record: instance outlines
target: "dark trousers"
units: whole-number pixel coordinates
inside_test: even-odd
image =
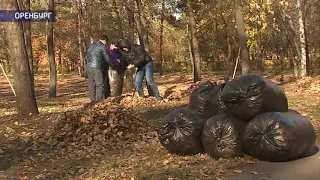
[[[88,81],[89,93],[89,97],[91,101],[92,102],[96,102],[104,99],[104,79],[103,70],[90,67],[87,67]]]
[[[110,80],[108,74],[108,68],[109,70],[108,66],[103,72],[103,76],[104,82],[103,80],[104,84],[104,99],[105,99],[111,96]]]

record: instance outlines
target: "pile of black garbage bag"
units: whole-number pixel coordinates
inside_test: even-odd
[[[163,122],[158,131],[158,136],[161,143],[170,153],[181,155],[191,155],[199,153],[206,153],[217,159],[239,157],[248,154],[257,159],[267,161],[287,161],[311,155],[315,148],[316,135],[313,126],[309,120],[294,110],[288,109],[288,100],[283,90],[277,85],[271,81],[257,74],[250,74],[240,76],[230,81],[219,84],[208,81],[201,84],[191,93],[188,106],[176,109],[163,118]]]

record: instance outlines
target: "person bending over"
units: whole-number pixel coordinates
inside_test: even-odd
[[[108,74],[110,86],[111,94],[111,96],[116,97],[114,96],[119,96],[121,95],[123,90],[124,76],[124,72],[125,70],[127,65],[123,65],[123,60],[121,60],[121,56],[117,48],[118,44],[118,40],[113,40],[110,42],[110,46],[108,51],[111,61],[118,66],[121,70],[121,72],[117,71],[111,67],[109,67]]]
[[[142,83],[145,76],[146,80],[151,89],[153,94],[157,100],[161,102],[162,98],[159,93],[157,85],[154,80],[153,67],[153,61],[151,57],[147,51],[140,45],[131,43],[129,40],[125,39],[119,42],[118,49],[121,55],[131,64],[126,67],[129,68],[129,69],[135,67],[137,68],[135,84],[135,87],[140,97],[144,97],[144,91],[143,93]]]

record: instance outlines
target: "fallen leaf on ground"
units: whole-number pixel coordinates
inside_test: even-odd
[[[169,162],[169,160],[164,160],[163,163],[163,165],[167,165]]]
[[[235,173],[242,173],[244,171],[242,170],[234,170]]]

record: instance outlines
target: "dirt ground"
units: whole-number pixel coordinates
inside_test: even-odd
[[[74,74],[58,76],[57,99],[48,99],[48,78],[44,76],[35,76],[35,88],[37,101],[40,114],[26,117],[16,117],[14,107],[14,97],[4,77],[0,75],[0,179],[127,179],[152,179],[161,180],[214,179],[219,180],[222,175],[239,173],[238,169],[248,164],[253,164],[258,161],[248,156],[240,158],[215,160],[204,154],[184,157],[170,154],[163,148],[156,137],[156,131],[163,117],[176,107],[183,106],[188,103],[188,96],[181,98],[170,98],[161,103],[153,103],[141,101],[137,104],[133,103],[137,98],[133,98],[132,102],[128,102],[140,118],[149,122],[154,138],[146,142],[140,143],[133,143],[118,149],[117,145],[106,147],[106,151],[96,154],[89,153],[85,154],[74,151],[63,151],[59,149],[45,147],[37,151],[31,151],[24,149],[24,145],[30,142],[39,140],[33,138],[40,134],[52,132],[56,124],[65,116],[65,112],[76,111],[89,102],[86,80]],[[320,77],[310,77],[299,79],[288,75],[268,77],[282,86],[285,91],[289,101],[289,107],[298,111],[309,118],[315,127],[319,140],[320,120]],[[166,96],[172,92],[180,92],[186,90],[192,83],[192,75],[172,75],[161,76],[156,77],[161,95]],[[221,82],[224,77],[216,75],[205,75],[203,78]],[[128,95],[133,94],[129,91]]]

